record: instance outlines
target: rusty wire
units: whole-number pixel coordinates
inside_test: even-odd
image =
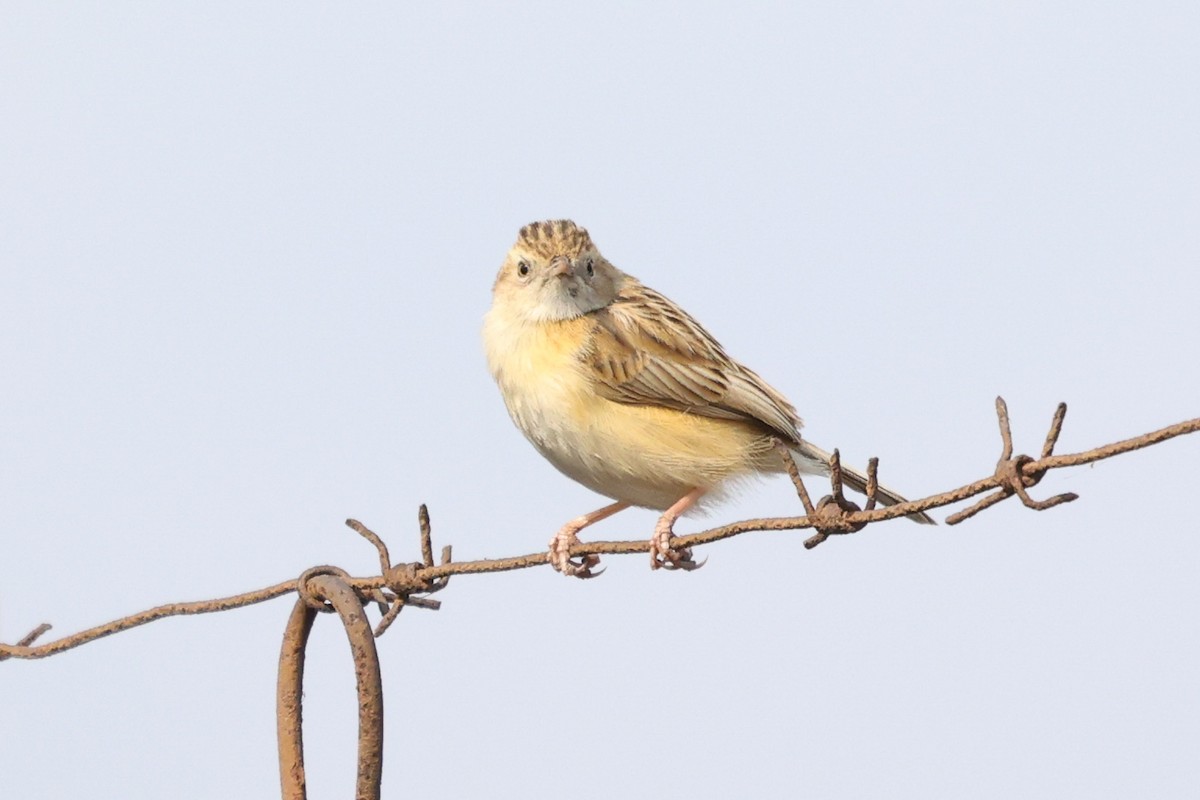
[[[355,798],[359,800],[379,800],[382,775],[383,731],[383,698],[380,666],[373,633],[366,618],[362,599],[348,581],[344,573],[336,568],[319,567],[304,572],[296,586],[299,595],[287,623],[280,655],[277,695],[277,725],[282,797],[286,800],[303,800],[307,797],[302,734],[302,691],[306,644],[314,621],[319,611],[336,612],[344,625],[353,656],[358,694],[359,722],[358,768]]]
[[[836,491],[814,505],[790,457],[784,460],[805,511],[803,516],[748,519],[693,534],[672,537],[670,545],[674,550],[707,544],[750,532],[814,529],[818,532],[804,543],[813,548],[832,535],[854,533],[866,525],[950,505],[990,492],[971,507],[947,517],[947,524],[956,524],[1015,494],[1026,506],[1039,510],[1075,500],[1076,494],[1066,493],[1038,502],[1027,493],[1049,470],[1089,463],[1157,444],[1172,438],[1200,431],[1200,417],[1076,454],[1054,455],[1053,450],[1061,431],[1067,407],[1061,403],[1055,413],[1039,459],[1014,454],[1007,408],[1002,398],[997,398],[996,406],[1002,442],[1002,456],[992,475],[949,491],[883,508],[874,506],[872,491],[862,511]],[[381,635],[406,605],[436,610],[440,604],[427,596],[443,588],[451,575],[509,571],[548,564],[546,551],[507,558],[452,562],[450,546],[443,549],[441,563],[434,564],[428,511],[422,505],[419,516],[422,561],[393,566],[383,541],[359,522],[348,519],[347,524],[376,546],[382,571],[378,576],[343,578],[363,602],[376,602],[387,609],[375,633]],[[258,603],[296,591],[298,582],[291,580],[246,593],[214,600],[160,606],[36,646],[33,642],[51,626],[43,624],[14,644],[0,644],[0,658],[36,659],[54,655],[106,636],[170,616],[216,612]],[[591,541],[571,546],[571,556],[632,554],[649,552],[647,539],[620,541]],[[869,490],[877,486],[877,458],[868,466]],[[835,454],[831,487],[840,485],[840,465]]]

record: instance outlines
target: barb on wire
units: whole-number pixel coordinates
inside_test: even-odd
[[[380,537],[360,522],[353,519],[347,519],[345,524],[376,545],[379,552],[381,571],[384,581],[383,587],[373,590],[372,599],[379,604],[382,618],[374,632],[375,637],[382,636],[395,620],[406,605],[435,610],[440,608],[440,602],[427,596],[445,588],[449,581],[449,574],[429,581],[420,574],[421,569],[434,567],[431,525],[427,507],[423,504],[419,507],[418,518],[422,561],[392,566],[386,546]],[[450,564],[452,556],[452,548],[446,545],[442,552],[442,565]]]
[[[801,477],[796,463],[785,443],[777,439],[775,443],[775,447],[781,458],[807,516],[814,516],[816,511]]]
[[[805,549],[811,549],[827,540],[831,536],[859,532],[868,523],[851,518],[856,512],[873,510],[876,506],[878,458],[871,458],[868,463],[865,507],[861,508],[844,496],[842,470],[839,450],[835,448],[830,459],[830,474],[831,494],[823,497],[814,508],[800,475],[793,454],[783,443],[779,441],[777,448],[808,517],[813,520],[818,532],[804,542]]]
[[[1035,501],[1027,492],[1050,470],[1090,463],[1157,444],[1172,438],[1200,431],[1200,418],[1188,420],[1143,435],[1074,454],[1053,454],[1067,413],[1065,404],[1058,405],[1038,459],[1023,455],[1015,456],[1007,405],[997,397],[996,409],[1002,443],[1002,455],[991,475],[949,491],[886,507],[876,507],[878,459],[872,459],[868,466],[867,501],[862,510],[843,496],[840,457],[835,450],[831,466],[831,493],[814,506],[790,455],[784,461],[805,513],[801,516],[751,519],[672,538],[672,547],[689,548],[756,531],[815,529],[815,534],[805,543],[810,549],[831,536],[858,532],[866,525],[954,504],[985,494],[972,506],[949,516],[945,522],[955,525],[1014,495],[1027,507],[1040,511],[1077,499],[1073,492]],[[393,565],[382,539],[359,522],[349,519],[346,524],[375,546],[380,560],[380,575],[367,577],[340,577],[364,603],[378,603],[383,616],[373,635],[382,635],[406,605],[436,610],[441,604],[428,596],[444,589],[451,576],[531,568],[548,564],[544,552],[498,559],[452,562],[450,546],[443,548],[441,562],[434,564],[431,528],[427,509],[422,505],[418,517],[421,541],[421,562]],[[221,599],[160,606],[39,645],[34,643],[50,626],[40,625],[15,644],[0,644],[0,661],[9,658],[34,659],[50,656],[112,634],[170,616],[216,612],[249,605],[299,591],[304,600],[302,585],[291,579],[259,590]],[[571,557],[647,553],[650,545],[646,539],[622,541],[592,541],[571,546]]]
[[[946,520],[947,525],[955,525],[1016,494],[1026,507],[1040,511],[1078,499],[1078,495],[1070,492],[1056,495],[1042,501],[1033,500],[1027,491],[1027,487],[1035,486],[1045,474],[1048,468],[1032,466],[1039,463],[1027,455],[1013,456],[1013,443],[1007,405],[1002,397],[996,397],[996,409],[1002,442],[1002,452],[994,474],[998,491],[985,497],[967,509],[951,514]],[[1041,461],[1052,456],[1065,419],[1067,408],[1066,403],[1059,403],[1042,448]]]

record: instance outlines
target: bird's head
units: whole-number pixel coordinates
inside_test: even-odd
[[[521,228],[516,242],[507,255],[493,286],[494,302],[512,305],[531,321],[539,322],[573,319],[607,306],[615,300],[624,274],[600,255],[585,229],[568,220],[533,222]]]

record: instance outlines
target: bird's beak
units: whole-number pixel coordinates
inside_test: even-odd
[[[549,275],[552,277],[573,277],[575,273],[574,268],[569,258],[560,255],[552,259],[549,265]]]

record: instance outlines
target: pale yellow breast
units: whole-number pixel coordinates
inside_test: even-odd
[[[485,320],[484,339],[489,368],[498,385],[511,417],[524,434],[538,447],[549,446],[578,427],[578,419],[587,415],[586,404],[589,396],[594,396],[579,359],[580,351],[586,346],[590,325],[585,318],[559,322],[528,323],[506,316],[501,309],[493,309]]]
[[[485,323],[484,337],[489,366],[515,424],[548,460],[569,477],[606,496],[653,508],[665,508],[696,487],[714,489],[728,478],[752,472],[769,440],[751,424],[696,415],[662,407],[630,405],[611,401],[595,393],[589,367],[579,358],[587,344],[591,323],[586,317],[562,322],[527,324],[515,322],[492,310]]]

